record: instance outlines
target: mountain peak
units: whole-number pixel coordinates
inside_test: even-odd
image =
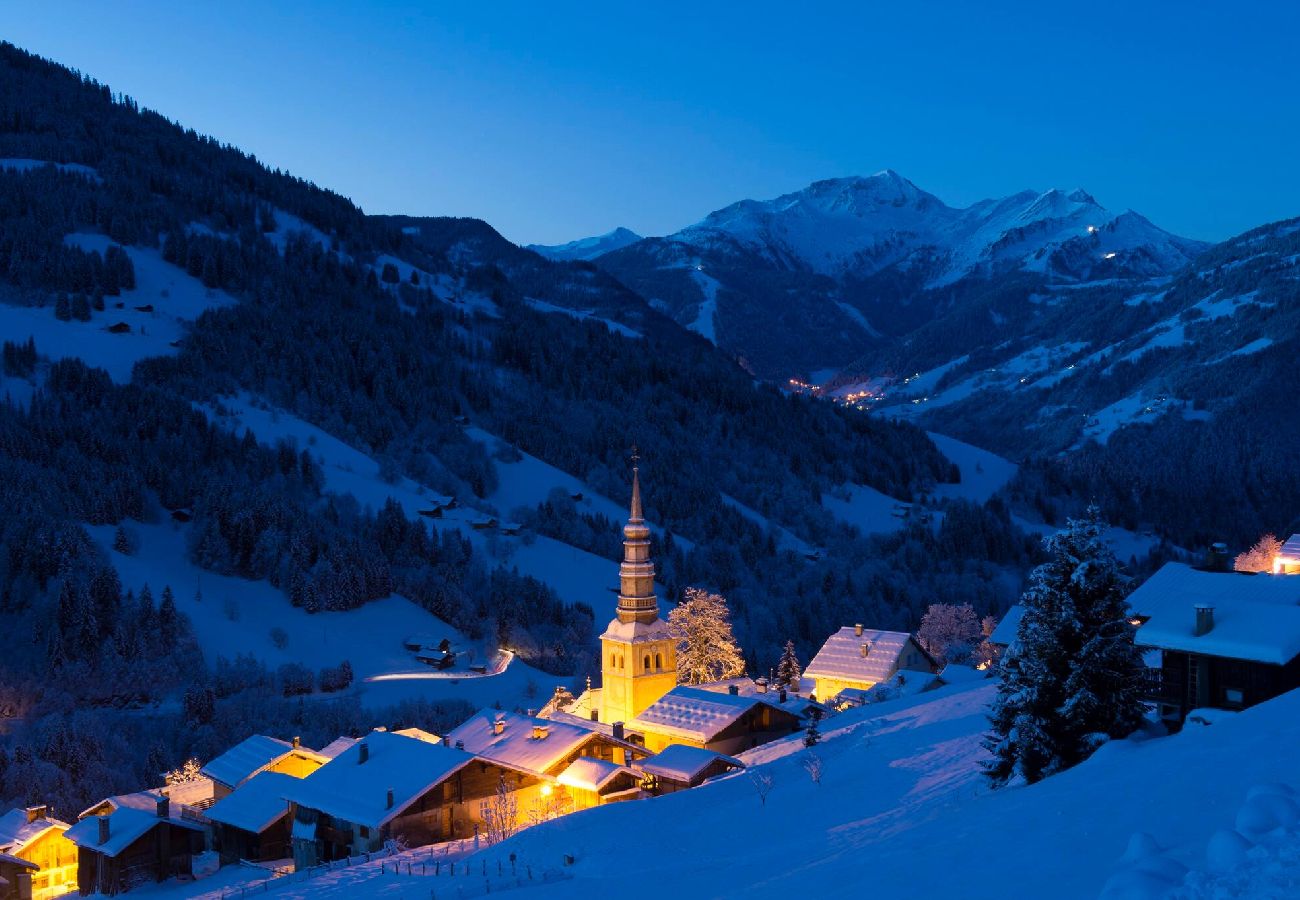
[[[526,248],[548,258],[559,261],[592,260],[599,256],[622,248],[641,240],[641,236],[626,227],[620,226],[601,235],[579,239],[558,245],[529,244]]]

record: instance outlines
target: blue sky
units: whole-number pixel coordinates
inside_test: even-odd
[[[1300,69],[1294,62],[1300,3],[899,3],[446,3],[124,3],[9,3],[0,7],[0,36],[92,75],[154,109],[256,154],[261,159],[349,196],[369,212],[478,216],[515,241],[557,242],[625,225],[645,234],[669,233],[738,198],[768,198],[822,178],[893,168],[954,206],[1027,188],[1084,187],[1110,209],[1134,208],[1169,230],[1206,239],[1223,238],[1270,220],[1300,215]]]

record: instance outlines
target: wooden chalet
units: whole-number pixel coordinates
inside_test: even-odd
[[[557,780],[566,790],[574,811],[609,803],[642,798],[644,793],[641,788],[642,776],[634,768],[598,758],[584,756],[576,759],[559,774]]]
[[[34,865],[39,868],[24,876],[31,893],[20,894],[26,900],[48,900],[77,889],[77,847],[64,836],[70,825],[48,815],[48,808],[43,805],[12,809],[0,817],[0,853]],[[7,898],[6,889],[0,885],[0,898]],[[17,888],[17,882],[9,878],[10,888]],[[15,876],[24,874],[15,870]]]
[[[0,852],[0,900],[26,900],[32,896],[32,875],[41,868],[31,861],[9,854]]]
[[[199,770],[214,783],[214,798],[219,801],[258,774],[264,772],[276,772],[299,778],[305,777],[326,763],[329,758],[302,745],[297,737],[287,741],[263,735],[253,735],[205,765]]]
[[[193,857],[205,849],[205,829],[194,821],[175,817],[171,814],[169,798],[158,797],[155,811],[151,812],[131,806],[120,806],[111,813],[85,817],[66,831],[66,837],[78,847],[78,885],[82,895],[93,894],[115,895],[143,885],[193,873]]]
[[[271,771],[262,771],[252,777],[207,810],[205,814],[211,825],[214,850],[218,852],[222,865],[244,860],[259,862],[289,858],[292,854],[289,807],[286,797],[296,779],[293,775]]]
[[[393,733],[374,731],[313,773],[284,787],[292,817],[290,836],[295,864],[299,868],[379,850],[388,839],[400,839],[408,846],[420,846],[479,834],[484,822],[484,807],[504,781],[516,801],[521,824],[535,804],[553,791],[553,780],[474,756],[445,743],[434,743]]]
[[[1154,693],[1163,720],[1178,726],[1194,708],[1244,709],[1300,687],[1300,578],[1295,575],[1214,571],[1169,562],[1130,595],[1130,607],[1147,618],[1135,635],[1137,645],[1160,651],[1159,675]]]
[[[491,709],[479,712],[448,734],[447,740],[457,749],[541,776],[556,778],[579,758],[597,759],[624,766],[646,755],[645,749],[625,739],[621,726],[600,729],[580,721],[558,721]]]
[[[846,690],[866,690],[878,683],[887,681],[902,670],[931,674],[938,671],[938,664],[909,633],[867,629],[859,624],[842,628],[828,639],[804,671],[802,678],[812,680],[815,685],[815,697],[825,702]]]
[[[796,732],[803,726],[796,711],[785,707],[772,695],[742,695],[737,686],[731,685],[726,692],[711,691],[704,688],[679,685],[666,693],[626,725],[627,729],[641,736],[648,751],[656,754],[672,744],[684,744],[723,753],[739,752]]]
[[[745,767],[741,761],[733,757],[703,748],[679,744],[675,744],[664,748],[661,752],[638,763],[637,768],[643,775],[643,785],[648,792],[656,795],[665,794],[696,787],[707,780]]]

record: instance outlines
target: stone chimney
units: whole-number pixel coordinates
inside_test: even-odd
[[[729,684],[728,687],[728,693],[732,696],[738,696],[739,692],[739,686],[735,684]]]
[[[869,656],[870,648],[870,642],[864,642],[861,644],[860,651],[861,657],[865,658]]]
[[[624,724],[622,721],[613,723],[612,728],[612,735],[615,740],[624,740],[625,731],[624,730]]]
[[[301,741],[300,736],[294,736],[292,739],[292,747],[296,750],[301,748]]]
[[[25,808],[26,822],[29,824],[33,823],[40,819],[45,818],[47,814],[47,806],[43,805],[31,806]]]
[[[1212,631],[1214,624],[1214,607],[1208,604],[1198,603],[1195,607],[1195,636],[1202,636]]]
[[[386,795],[386,809],[392,809],[394,805],[394,788],[388,788]]]
[[[170,799],[166,796],[161,796],[157,799],[156,806],[157,818],[168,818],[170,814]]]
[[[463,751],[465,746],[463,740],[457,740],[455,743],[455,749]]]
[[[369,748],[368,743],[364,741],[360,741],[358,744],[358,764],[363,764],[367,762],[369,758]]]
[[[864,629],[864,625],[859,623],[854,625],[855,636],[862,636]]]
[[[1213,542],[1206,551],[1205,568],[1210,571],[1219,572],[1227,572],[1232,571],[1232,558],[1229,552],[1227,543],[1222,542]]]
[[[503,734],[505,727],[505,720],[502,718],[496,718],[493,723],[493,732],[495,735],[499,735]]]
[[[109,841],[111,824],[109,815],[98,816],[98,842],[101,846]]]
[[[549,726],[541,723],[536,723],[533,725],[532,734],[533,738],[537,740],[545,740],[549,735]]]
[[[783,686],[778,693],[778,699],[781,704],[785,703],[787,698],[787,691]]]
[[[758,693],[763,694],[768,693],[769,683],[766,677],[761,677],[755,681]]]

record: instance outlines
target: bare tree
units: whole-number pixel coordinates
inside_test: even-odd
[[[766,799],[767,795],[771,792],[774,786],[774,778],[770,773],[751,770],[749,773],[749,777],[760,800],[760,804],[765,807]]]
[[[482,802],[480,806],[488,843],[495,844],[512,836],[519,830],[518,810],[518,797],[502,775],[493,796]]]
[[[820,785],[824,764],[822,758],[809,749],[804,755],[802,761],[802,766],[809,775],[814,784]]]
[[[1237,556],[1234,562],[1235,571],[1248,572],[1272,572],[1274,559],[1280,552],[1282,548],[1282,543],[1273,533],[1265,533],[1251,549]]]

